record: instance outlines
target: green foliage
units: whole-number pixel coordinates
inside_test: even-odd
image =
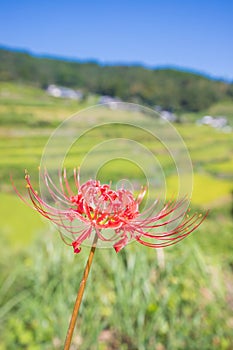
[[[94,62],[88,62],[84,63],[44,58],[35,57],[23,52],[17,52],[0,49],[0,81],[13,81],[30,83],[43,88],[52,83],[62,85],[69,87],[80,88],[84,91],[104,95],[117,96],[124,100],[138,103],[142,103],[150,106],[159,105],[165,108],[180,111],[200,111],[223,99],[232,99],[232,85],[221,81],[215,81],[201,75],[169,69],[147,69],[141,66],[104,66]]]
[[[137,349],[141,350],[168,349],[231,349],[233,345],[232,330],[229,328],[231,313],[227,305],[227,297],[224,277],[220,268],[209,264],[209,261],[193,237],[179,245],[168,249],[156,256],[156,251],[134,244],[130,245],[117,255],[113,250],[105,249],[97,251],[89,278],[74,337],[74,343],[80,350],[115,349]],[[56,236],[45,240],[41,238],[36,244],[30,247],[30,250],[13,257],[17,268],[5,266],[0,288],[1,298],[0,312],[1,322],[0,349],[62,349],[66,331],[85,261],[89,248],[84,248],[80,254],[75,256]],[[218,284],[215,283],[218,275]]]

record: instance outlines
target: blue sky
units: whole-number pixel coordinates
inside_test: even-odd
[[[112,1],[100,0],[66,0],[48,1],[19,0],[8,0],[0,4],[0,45],[14,48],[25,49],[37,54],[44,54],[79,59],[94,59],[103,63],[133,63],[138,62],[152,67],[163,66],[173,66],[203,72],[214,77],[220,77],[233,80],[233,0],[198,0],[194,1],[176,0],[139,0]]]

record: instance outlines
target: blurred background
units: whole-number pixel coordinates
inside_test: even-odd
[[[73,1],[39,2],[10,0],[0,5],[0,232],[1,236],[0,255],[0,350],[27,349],[62,349],[71,312],[89,248],[85,246],[79,255],[74,256],[72,249],[63,244],[56,229],[20,201],[12,187],[10,175],[21,194],[26,195],[24,176],[25,167],[30,173],[34,184],[38,188],[38,170],[45,145],[56,128],[71,115],[93,105],[105,105],[104,112],[107,117],[118,111],[115,103],[123,101],[142,105],[160,114],[161,121],[171,123],[184,140],[192,159],[194,178],[191,210],[203,212],[210,208],[210,214],[198,231],[179,244],[161,251],[154,251],[133,243],[118,254],[109,249],[97,251],[75,333],[73,349],[90,350],[130,349],[134,350],[218,349],[229,350],[233,348],[233,185],[233,146],[232,139],[233,117],[233,52],[232,48],[233,26],[233,1],[130,1]],[[119,128],[115,129],[117,137],[135,138],[153,151],[165,174],[168,193],[175,193],[177,184],[175,173],[161,144],[141,134],[134,136],[134,129]],[[119,160],[115,164],[108,163],[99,174],[104,179],[117,181],[128,174],[130,181],[143,179],[143,173],[132,165]],[[109,130],[100,128],[81,141],[78,148],[71,151],[66,165],[71,169],[79,164],[89,149],[91,139],[94,145],[109,136]],[[125,121],[139,117],[142,124],[148,125],[148,117],[135,108],[124,112]],[[114,154],[114,149],[108,149],[108,154]],[[85,117],[82,125],[85,129]]]

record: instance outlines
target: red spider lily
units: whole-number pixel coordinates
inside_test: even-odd
[[[123,188],[114,191],[109,184],[101,185],[99,181],[94,180],[90,180],[81,185],[79,175],[74,169],[74,182],[76,189],[76,194],[71,188],[64,169],[63,176],[59,175],[60,185],[56,186],[46,171],[44,174],[44,179],[48,193],[57,205],[53,206],[43,200],[33,188],[28,173],[25,177],[29,194],[33,207],[42,215],[70,234],[72,238],[72,245],[75,253],[79,253],[81,249],[81,245],[91,234],[94,230],[100,240],[112,242],[115,251],[118,252],[128,244],[133,239],[146,246],[154,248],[159,248],[169,246],[182,240],[197,228],[203,221],[208,213],[204,215],[195,213],[189,217],[186,208],[186,197],[177,201],[172,200],[165,204],[163,208],[158,213],[154,214],[154,205],[140,214],[139,206],[143,199],[146,193],[146,188],[142,188],[136,199],[130,191]],[[104,234],[105,229],[112,229],[113,235],[109,238],[109,230],[106,238]],[[177,224],[175,228],[168,229],[170,223]]]

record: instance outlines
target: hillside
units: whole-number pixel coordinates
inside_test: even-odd
[[[55,84],[75,88],[82,89],[84,93],[93,93],[103,95],[117,96],[125,101],[145,104],[151,106],[158,105],[164,108],[176,111],[184,111],[197,112],[208,108],[214,103],[233,99],[233,84],[215,80],[197,74],[170,69],[148,69],[142,66],[117,66],[103,65],[93,62],[87,62],[83,63],[75,61],[70,61],[58,59],[36,57],[28,53],[8,50],[4,49],[0,49],[0,81],[12,81],[32,84],[37,87],[45,88],[50,84]]]

